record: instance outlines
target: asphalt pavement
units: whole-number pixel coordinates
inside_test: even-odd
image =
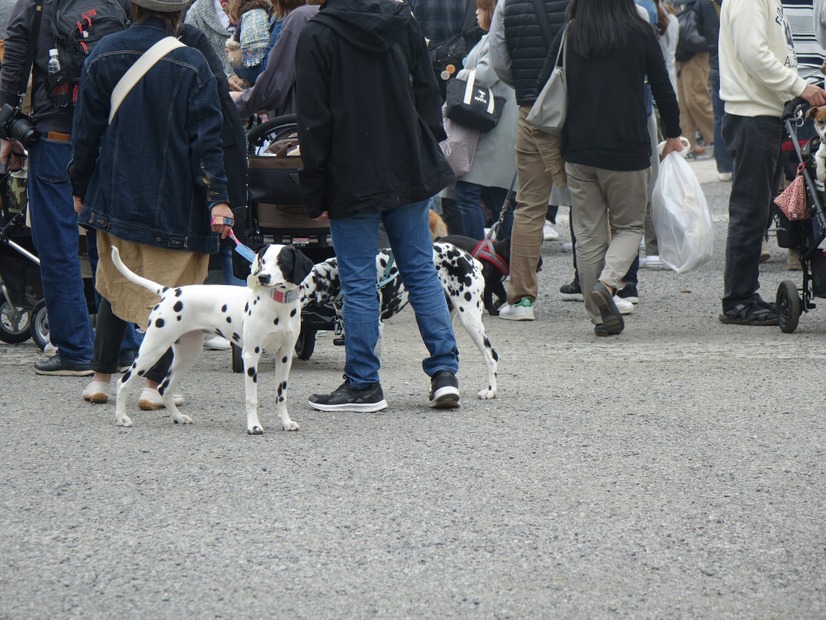
[[[500,355],[498,398],[487,402],[474,397],[486,384],[482,357],[457,322],[463,407],[453,412],[427,409],[429,383],[420,366],[424,352],[410,308],[390,321],[385,330],[382,382],[390,408],[378,414],[320,413],[307,407],[307,394],[339,385],[345,354],[330,334],[320,337],[311,360],[294,363],[287,401],[300,432],[281,432],[274,411],[274,376],[270,359],[260,370],[262,437],[245,435],[243,376],[231,372],[229,353],[206,351],[181,387],[193,425],[177,426],[160,412],[138,412],[136,390],[128,407],[134,428],[116,427],[113,403],[92,406],[80,398],[87,379],[35,376],[32,365],[40,353],[32,343],[0,346],[0,618],[607,618],[826,618],[826,493],[823,388],[826,304],[803,316],[795,334],[784,334],[776,327],[738,327],[719,324],[729,183],[718,183],[711,160],[694,163],[716,222],[715,257],[693,273],[640,270],[640,302],[620,337],[597,340],[581,303],[560,301],[557,289],[572,277],[571,255],[561,249],[568,236],[563,220],[560,240],[545,243],[535,323],[484,317],[487,334]],[[783,279],[801,283],[800,273],[786,271],[786,252],[775,247],[761,274],[763,296],[772,298]]]

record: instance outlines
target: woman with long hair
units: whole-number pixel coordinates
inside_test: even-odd
[[[569,102],[567,118],[562,137],[562,151],[572,202],[577,261],[586,310],[598,337],[622,333],[624,321],[612,298],[638,252],[644,226],[651,153],[643,86],[647,77],[661,116],[667,138],[662,156],[681,148],[678,105],[654,29],[641,17],[633,0],[572,0],[568,8],[566,72]],[[562,31],[554,41],[540,85],[551,72],[561,41]]]

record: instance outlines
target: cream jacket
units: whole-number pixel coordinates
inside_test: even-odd
[[[719,47],[719,57],[721,84],[720,95],[725,103],[725,112],[746,117],[767,116],[780,117],[785,103],[801,94],[807,83],[797,75],[797,62],[793,46],[790,28],[784,15],[780,0],[726,0],[722,5]]]

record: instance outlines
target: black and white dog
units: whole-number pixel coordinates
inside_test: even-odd
[[[498,356],[486,334],[482,319],[483,307],[482,298],[484,287],[481,264],[466,252],[448,243],[435,242],[433,246],[434,263],[453,318],[458,316],[462,324],[482,354],[488,370],[488,387],[478,392],[478,397],[482,399],[494,399],[497,391],[497,372]],[[340,315],[342,307],[341,286],[336,258],[332,258],[314,266],[311,273],[301,285],[302,307],[312,302],[334,307]],[[401,311],[408,304],[408,294],[394,262],[388,270],[391,258],[390,250],[381,250],[377,255],[377,282],[385,283],[377,290],[380,297],[380,318],[383,322]],[[381,328],[380,322],[380,337],[376,353],[380,355]]]
[[[254,435],[263,434],[263,428],[258,418],[257,369],[262,354],[266,350],[276,357],[276,408],[284,430],[299,430],[299,425],[290,418],[286,405],[286,391],[294,348],[300,331],[299,285],[309,274],[313,266],[312,261],[292,246],[265,245],[258,252],[252,264],[247,287],[212,285],[195,285],[169,288],[132,273],[123,263],[116,248],[111,249],[113,262],[127,279],[162,297],[150,314],[148,327],[137,357],[131,368],[119,379],[117,392],[116,423],[121,426],[131,426],[132,422],[125,412],[127,391],[132,380],[145,374],[160,358],[168,348],[172,347],[174,359],[167,376],[158,389],[175,423],[191,424],[191,418],[180,413],[173,401],[173,391],[180,379],[196,362],[201,352],[205,333],[221,335],[241,347],[245,371],[247,433]]]

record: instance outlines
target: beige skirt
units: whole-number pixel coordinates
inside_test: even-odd
[[[128,280],[120,273],[111,260],[111,247],[117,247],[124,264],[135,273],[162,285],[172,287],[203,283],[207,276],[209,261],[209,254],[165,249],[123,240],[103,231],[97,231],[97,244],[100,257],[96,274],[96,290],[111,303],[114,314],[125,321],[138,324],[142,329],[147,329],[149,312],[159,302],[159,297],[147,289]]]

